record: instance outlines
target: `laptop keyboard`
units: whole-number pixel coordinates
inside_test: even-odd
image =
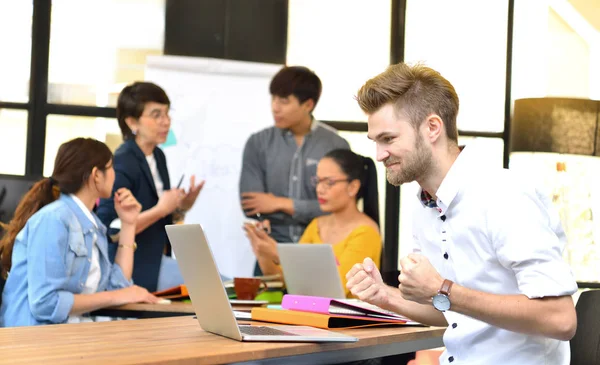
[[[296,334],[276,329],[271,327],[265,326],[239,326],[240,332],[245,335],[258,336],[299,336]]]

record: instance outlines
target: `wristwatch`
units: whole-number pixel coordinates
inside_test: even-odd
[[[442,284],[441,288],[439,289],[437,294],[432,298],[432,303],[434,308],[442,312],[449,310],[451,306],[451,303],[449,297],[451,288],[453,284],[452,280],[445,279]]]

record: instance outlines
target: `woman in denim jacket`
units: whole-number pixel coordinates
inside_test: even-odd
[[[52,176],[36,183],[21,201],[5,235],[0,242],[2,270],[7,280],[2,297],[2,305],[0,311],[0,326],[20,326],[74,322],[84,319],[81,315],[104,307],[136,302],[158,302],[157,298],[141,287],[132,285],[131,279],[133,262],[135,223],[141,207],[128,189],[120,189],[115,193],[114,204],[122,225],[115,263],[109,262],[106,228],[92,212],[96,199],[111,196],[115,175],[112,165],[112,154],[104,143],[91,139],[78,138],[62,144],[58,151]]]

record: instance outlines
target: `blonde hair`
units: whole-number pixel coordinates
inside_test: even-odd
[[[443,121],[448,139],[458,143],[458,133],[456,122],[459,106],[459,98],[452,84],[438,72],[421,64],[412,66],[405,63],[400,63],[388,67],[384,72],[367,81],[359,90],[356,99],[361,109],[368,114],[373,114],[386,104],[393,103],[396,113],[403,113],[408,117],[411,124],[416,130],[429,114],[437,114]]]

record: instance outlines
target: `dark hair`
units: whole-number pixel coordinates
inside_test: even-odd
[[[379,225],[379,204],[377,178],[376,166],[371,158],[359,155],[347,149],[337,149],[331,151],[324,156],[324,158],[329,158],[335,161],[340,167],[343,173],[347,175],[350,181],[359,180],[361,185],[357,196],[357,200],[363,198],[363,212]]]
[[[102,142],[89,138],[76,138],[61,145],[57,153],[52,176],[41,180],[34,184],[21,200],[17,207],[13,218],[6,227],[6,232],[0,241],[0,259],[3,277],[6,278],[12,264],[12,251],[17,234],[22,230],[29,218],[43,207],[58,199],[60,193],[73,194],[79,191],[88,179],[94,167],[104,172],[107,164],[112,160],[113,155],[109,148]]]
[[[281,97],[286,97],[293,95],[302,103],[312,98],[315,107],[320,97],[322,89],[322,83],[318,76],[308,68],[300,66],[289,66],[281,69],[272,79],[270,85],[270,94]]]
[[[125,87],[119,95],[118,99],[116,112],[119,125],[124,140],[133,139],[134,135],[125,120],[130,117],[137,119],[142,115],[146,103],[153,102],[170,106],[170,100],[164,90],[156,84],[149,82],[136,82]]]

